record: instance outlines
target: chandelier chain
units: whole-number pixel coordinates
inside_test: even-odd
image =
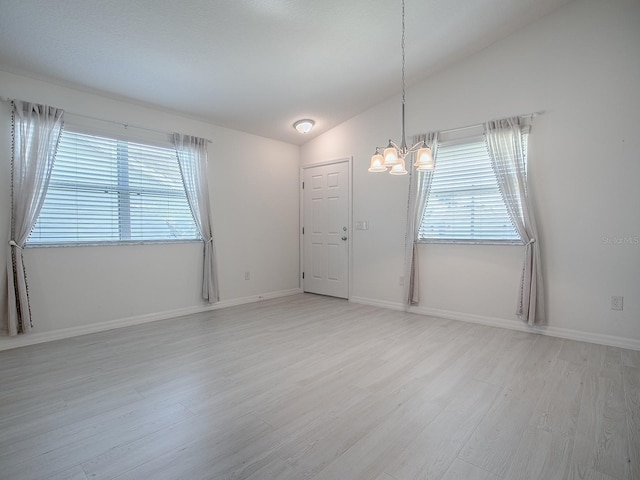
[[[401,39],[402,61],[402,104],[405,105],[405,1],[403,0],[402,3],[402,35]]]
[[[406,67],[405,62],[405,0],[401,1],[402,11],[401,23],[402,29],[401,43],[402,63],[402,86],[401,131],[401,141],[399,145],[395,143],[390,139],[387,147],[376,147],[375,153],[371,158],[369,172],[383,172],[390,168],[389,173],[393,175],[405,175],[408,173],[406,169],[405,159],[410,159],[410,154],[416,154],[416,161],[414,165],[419,172],[434,169],[434,162],[431,151],[424,140],[416,142],[413,146],[409,147],[406,142],[405,117],[405,104],[406,98],[405,71]]]

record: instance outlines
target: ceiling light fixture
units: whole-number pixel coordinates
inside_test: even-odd
[[[405,133],[405,1],[402,0],[402,35],[401,39],[402,57],[402,135],[400,147],[390,139],[387,147],[377,147],[371,159],[368,171],[376,173],[381,172],[385,172],[389,168],[389,173],[393,175],[404,175],[408,173],[405,166],[405,158],[412,153],[417,152],[416,159],[414,165],[417,171],[434,170],[434,162],[432,153],[425,141],[418,142],[410,148],[407,147]]]
[[[309,133],[313,127],[315,123],[313,120],[309,119],[304,119],[296,121],[293,125],[294,127],[299,133],[305,134]]]

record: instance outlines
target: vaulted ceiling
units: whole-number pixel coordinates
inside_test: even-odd
[[[0,70],[61,84],[174,111],[223,126],[292,143],[299,144],[400,92],[401,56],[401,0],[0,0]],[[432,73],[483,48],[564,5],[571,0],[406,0],[406,48],[407,84],[415,83]],[[299,118],[313,118],[317,126],[309,136],[301,136],[291,126]]]

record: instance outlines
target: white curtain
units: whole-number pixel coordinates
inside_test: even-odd
[[[419,264],[417,243],[420,223],[427,203],[433,176],[433,170],[418,172],[411,166],[407,218],[407,226],[405,236],[405,260],[404,285],[405,293],[404,297],[405,305],[419,305],[419,277],[418,264]],[[430,148],[435,162],[438,148],[438,132],[431,132],[413,137],[412,144],[425,141]]]
[[[202,297],[209,303],[219,302],[219,293],[215,250],[210,207],[207,168],[207,140],[202,138],[174,133],[173,139],[183,182],[188,202],[201,236],[204,242],[204,257],[202,291]]]
[[[28,332],[33,329],[26,272],[23,257],[23,249],[39,215],[47,190],[63,123],[63,110],[48,106],[14,100],[13,105],[13,126],[12,191],[11,222],[7,261],[8,291],[8,335]]]
[[[517,311],[519,317],[531,325],[538,325],[546,323],[545,314],[543,280],[541,264],[540,246],[532,203],[529,198],[526,177],[525,148],[520,117],[513,117],[496,121],[487,122],[484,126],[486,143],[497,182],[511,219],[518,233],[525,244],[525,256],[522,273]]]

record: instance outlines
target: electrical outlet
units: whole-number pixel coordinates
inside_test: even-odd
[[[250,280],[250,273],[249,271],[245,271],[244,274],[244,279],[246,280]]]
[[[623,309],[623,297],[621,296],[612,296],[611,299],[611,310],[615,310],[622,311]]]

